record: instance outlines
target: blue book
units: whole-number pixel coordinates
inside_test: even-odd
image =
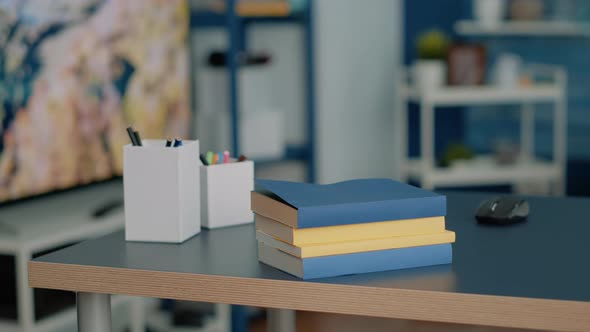
[[[443,244],[395,249],[348,254],[307,258],[302,259],[288,254],[259,242],[258,247],[258,253],[259,261],[295,276],[304,279],[310,279],[366,273],[447,264],[452,263],[452,244]]]
[[[294,228],[303,228],[332,226],[373,222],[446,216],[446,197],[432,192],[389,179],[360,179],[325,185],[321,185],[283,181],[267,180],[256,180],[257,190],[252,193],[251,199],[252,210],[257,213],[280,222]]]

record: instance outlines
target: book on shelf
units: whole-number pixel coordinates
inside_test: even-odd
[[[264,16],[277,17],[288,16],[291,11],[291,7],[289,1],[283,0],[237,0],[235,4],[235,11],[237,15],[245,17],[251,16]],[[210,4],[210,9],[216,12],[225,12],[227,8],[225,0],[220,0],[214,1]]]
[[[437,217],[446,215],[446,196],[438,194],[389,179],[360,179],[324,185],[268,180],[256,180],[257,189],[251,193],[251,206],[253,211],[258,214],[280,222],[290,227],[299,229],[387,221]]]

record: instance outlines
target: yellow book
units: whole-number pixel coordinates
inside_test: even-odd
[[[235,5],[235,12],[240,16],[277,16],[277,17],[289,15],[291,10],[290,5],[288,1],[266,0],[261,0],[255,1],[250,0],[246,1],[237,1]],[[210,6],[213,11],[222,12],[226,11],[226,6],[225,1],[216,1],[210,4]]]
[[[296,229],[274,220],[255,213],[255,219],[256,229],[284,242],[297,246],[316,244],[332,243],[373,239],[397,236],[404,236],[425,234],[440,233],[445,231],[445,221],[444,217],[437,217],[399,220],[357,224],[322,227]]]
[[[300,246],[296,246],[280,241],[261,231],[256,231],[256,237],[259,242],[299,258],[305,258],[345,254],[402,248],[449,243],[455,242],[455,233],[451,231],[447,231],[431,234],[392,237],[368,240],[343,242]]]

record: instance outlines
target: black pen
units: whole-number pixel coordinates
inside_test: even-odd
[[[142,141],[141,139],[138,131],[134,130],[134,132],[133,130],[134,136],[136,140],[136,142],[138,146],[142,146]]]
[[[171,139],[167,139],[166,141],[166,145],[164,146],[168,147],[171,147],[172,145],[172,141]]]
[[[133,146],[137,146],[138,144],[136,140],[136,139],[133,128],[134,127],[130,126],[126,129],[129,136],[131,142]]]
[[[203,164],[203,165],[208,166],[209,164],[206,159],[204,155],[203,154],[199,154],[201,155],[199,156],[201,161]]]

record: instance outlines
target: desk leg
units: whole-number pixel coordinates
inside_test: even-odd
[[[267,332],[295,332],[296,330],[295,313],[297,313],[293,310],[282,309],[268,308],[267,311]]]
[[[77,295],[77,308],[78,330],[80,332],[110,332],[112,328],[111,319],[110,295],[108,294],[89,293],[79,292]]]

